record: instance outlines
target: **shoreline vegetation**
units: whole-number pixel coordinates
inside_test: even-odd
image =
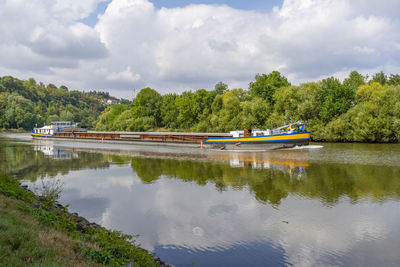
[[[342,81],[333,77],[314,82],[303,83],[299,85],[293,85],[276,70],[268,74],[257,74],[246,91],[241,88],[230,89],[227,84],[219,81],[211,92],[203,89],[175,94],[160,95],[156,90],[149,88],[142,89],[132,102],[125,100],[119,100],[103,92],[90,92],[70,91],[64,86],[58,88],[52,84],[46,86],[41,83],[37,84],[33,78],[24,81],[8,76],[0,77],[0,131],[12,128],[30,130],[36,125],[41,126],[55,120],[79,121],[81,126],[101,131],[174,131],[197,132],[226,132],[239,129],[263,129],[280,126],[287,122],[300,120],[307,121],[307,131],[311,132],[312,141],[384,143],[395,143],[400,141],[400,75],[380,72],[369,77],[353,71]]]
[[[58,187],[52,188],[47,187],[46,195],[38,196],[23,186],[16,179],[0,174],[0,229],[2,233],[0,237],[0,264],[7,266],[23,266],[28,264],[75,266],[100,266],[104,265],[119,266],[126,266],[130,264],[136,266],[170,266],[136,244],[132,236],[126,235],[119,231],[111,231],[94,223],[90,223],[82,217],[75,213],[69,213],[67,208],[57,203],[56,199]]]

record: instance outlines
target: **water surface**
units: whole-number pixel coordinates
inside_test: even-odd
[[[400,219],[400,144],[314,144],[306,148],[252,153],[248,152],[211,151],[188,148],[155,147],[78,142],[46,141],[32,141],[28,135],[1,135],[0,140],[0,160],[1,172],[13,175],[23,180],[33,188],[38,188],[47,181],[61,181],[65,185],[59,202],[70,205],[71,210],[106,227],[121,230],[128,234],[139,235],[137,240],[145,248],[154,252],[164,260],[178,266],[311,266],[315,265],[346,266],[400,266],[400,234],[398,230]]]

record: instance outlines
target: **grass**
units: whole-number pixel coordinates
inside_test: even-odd
[[[134,262],[136,266],[158,266],[161,262],[153,255],[136,245],[132,237],[121,232],[108,230],[102,227],[96,228],[84,227],[81,231],[77,231],[76,222],[77,218],[72,216],[65,210],[53,210],[47,205],[38,205],[38,198],[33,193],[20,188],[19,182],[7,176],[0,175],[0,266],[23,266],[27,265],[38,266],[98,266],[102,265],[113,266],[125,266],[130,262]],[[34,209],[33,206],[40,206]]]
[[[81,254],[76,252],[73,248],[79,243],[88,247],[92,245],[83,241],[73,239],[66,234],[55,230],[40,224],[38,220],[31,215],[20,210],[21,202],[0,194],[0,230],[2,234],[0,236],[0,264],[3,266],[23,266],[27,265],[40,266],[96,266],[100,265],[93,261],[89,260]]]

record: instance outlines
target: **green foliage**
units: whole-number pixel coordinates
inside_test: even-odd
[[[172,128],[178,128],[178,123],[176,119],[179,115],[179,111],[177,106],[175,102],[178,96],[175,94],[168,94],[162,97],[161,106],[160,110],[163,123],[165,127]]]
[[[117,121],[116,118],[129,108],[127,105],[119,104],[116,105],[108,106],[100,116],[96,125],[96,131],[100,131],[110,130],[123,129],[114,127],[114,123]]]
[[[178,160],[165,158],[135,157],[131,159],[131,165],[140,178],[145,183],[155,183],[159,178],[176,179],[186,182],[195,183],[201,186],[213,184],[219,190],[224,191],[230,189],[248,188],[255,198],[262,203],[269,203],[275,205],[279,205],[281,201],[291,194],[318,199],[324,203],[331,205],[338,202],[345,195],[354,201],[363,198],[381,201],[383,199],[400,198],[400,180],[396,178],[400,168],[395,166],[380,166],[360,164],[341,164],[327,163],[313,164],[306,168],[306,175],[299,179],[295,179],[296,168],[286,165],[284,161],[274,161],[273,157],[278,151],[274,151],[269,160],[264,161],[280,167],[265,169],[255,168],[250,164],[256,162],[255,158],[251,159],[247,156],[238,158],[244,163],[245,168],[232,168],[229,163],[217,161]],[[294,154],[288,158],[307,158],[308,152],[300,150],[289,152]],[[375,147],[355,145],[354,150],[370,149],[375,151]],[[283,151],[281,157],[288,157],[287,151]],[[340,149],[340,144],[335,144],[335,149]],[[145,170],[153,170],[150,176]],[[307,165],[307,159],[303,164]],[[329,144],[324,144],[329,148]]]
[[[0,239],[0,261],[3,266],[21,266],[30,265],[34,263],[40,263],[44,265],[50,265],[51,262],[61,264],[62,261],[57,261],[56,251],[51,248],[44,247],[40,241],[35,230],[31,228],[29,223],[19,217],[19,213],[14,211],[12,206],[13,202],[6,200],[2,205],[7,204],[7,211],[0,209],[0,228],[1,232]]]
[[[275,70],[269,74],[257,74],[254,82],[250,83],[248,91],[241,89],[228,89],[226,84],[219,82],[211,92],[203,89],[193,91],[186,91],[181,94],[168,94],[161,96],[153,89],[145,88],[138,94],[138,98],[133,102],[130,114],[126,109],[116,105],[107,108],[100,117],[96,129],[103,130],[150,131],[160,128],[168,130],[207,132],[224,132],[247,128],[267,128],[280,126],[286,121],[307,120],[307,129],[312,132],[312,140],[379,142],[398,142],[400,134],[400,103],[398,103],[396,92],[400,91],[400,76],[391,74],[389,79],[384,73],[378,73],[367,83],[368,76],[364,76],[353,70],[343,82],[333,77],[317,82],[304,83],[297,86],[291,86],[287,79]]]
[[[132,107],[132,114],[135,119],[136,124],[135,128],[138,130],[148,129],[148,125],[150,128],[155,127],[159,127],[161,120],[160,108],[161,100],[162,99],[159,93],[154,90],[150,88],[144,88],[138,94],[133,102]],[[142,117],[146,117],[146,119],[141,119]]]
[[[1,174],[0,175],[0,194],[18,199],[30,203],[34,201],[34,194],[21,188],[20,185],[19,181],[16,180],[8,176]]]
[[[380,83],[382,85],[386,85],[384,84],[388,83],[388,78],[386,74],[381,71],[382,72],[377,73],[373,75],[371,80],[368,82],[371,84],[377,82],[375,83]]]
[[[53,207],[55,203],[59,200],[60,195],[63,189],[64,185],[60,180],[52,180],[54,179],[46,181],[42,180],[41,181],[41,187],[37,187],[33,190],[43,198],[42,204],[43,204],[45,208],[49,209]]]
[[[251,100],[246,101],[241,103],[242,111],[241,115],[242,121],[242,128],[247,129],[252,129],[257,128],[261,129],[266,127],[266,123],[272,109],[269,103],[261,98],[256,97]]]
[[[321,105],[320,113],[319,115],[322,120],[327,123],[334,118],[346,112],[350,108],[354,101],[354,96],[355,92],[352,88],[341,84],[339,80],[332,77],[327,79],[322,80],[322,88],[320,105]]]
[[[287,79],[283,76],[277,71],[274,71],[267,75],[265,74],[256,74],[254,82],[250,82],[249,87],[249,92],[251,96],[256,97],[260,97],[266,100],[273,104],[273,97],[277,89],[288,86],[291,86]]]
[[[395,85],[400,86],[400,75],[398,74],[391,74],[389,78],[388,85]]]
[[[82,127],[94,128],[97,118],[106,106],[103,102],[108,99],[115,99],[107,94],[100,92],[94,92],[86,93],[78,91],[68,91],[68,88],[64,86],[58,88],[53,84],[49,84],[46,88],[42,83],[38,85],[33,78],[29,78],[26,82],[10,76],[0,77],[0,128],[11,129],[15,129],[22,128],[26,130],[30,130],[36,125],[41,126],[52,121],[62,120],[79,122]]]
[[[60,116],[59,117],[61,121],[74,121],[74,116],[71,111],[66,110],[64,110],[60,112]]]
[[[215,115],[211,119],[211,123],[213,127],[219,131],[224,131],[222,132],[228,131],[231,129],[241,129],[241,120],[239,115],[241,111],[240,101],[237,95],[233,90],[227,90],[222,97],[222,109]]]
[[[60,231],[77,240],[74,246],[75,252],[87,258],[90,263],[94,262],[105,265],[118,266],[125,266],[130,262],[134,262],[136,266],[158,266],[159,262],[154,256],[136,245],[132,236],[126,235],[119,231],[111,231],[102,227],[96,228],[84,228],[84,234],[78,231],[73,217],[65,210],[53,210],[49,207],[41,208],[32,208],[32,203],[38,198],[33,193],[20,188],[19,182],[16,180],[4,175],[0,175],[0,230],[2,233],[0,236],[0,260],[4,263],[4,258],[8,257],[7,262],[11,265],[22,265],[34,262],[42,263],[45,265],[55,265],[50,263],[46,264],[47,257],[52,262],[57,261],[57,252],[51,248],[45,248],[41,242],[37,238],[39,231],[44,230],[47,234],[50,229]],[[46,185],[41,192],[49,197],[57,197],[60,188],[57,183],[56,186],[50,185]],[[23,202],[13,202],[13,208],[8,204],[11,200],[4,201],[3,195],[17,199]],[[24,216],[29,217],[29,220],[25,220]],[[12,214],[7,213],[12,210]],[[89,247],[87,242],[91,242]],[[70,259],[60,259],[69,261]],[[76,260],[74,256],[72,260]],[[20,214],[22,211],[24,215]]]
[[[223,95],[225,91],[229,90],[228,89],[228,85],[222,82],[219,82],[215,85],[214,90],[218,95]]]
[[[400,87],[393,87],[383,86],[378,83],[371,83],[373,84],[360,86],[357,91],[356,96],[359,103],[337,119],[332,121],[327,125],[324,139],[330,141],[347,141],[370,142],[399,142],[399,125],[400,91]]]
[[[343,85],[345,86],[353,88],[355,90],[360,86],[366,83],[366,77],[365,77],[356,71],[352,71],[349,75],[349,77],[345,79],[344,78]]]

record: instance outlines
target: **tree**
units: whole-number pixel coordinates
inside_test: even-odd
[[[357,91],[356,90],[356,95],[355,95],[358,102],[366,102],[372,100],[375,94],[384,90],[384,88],[381,84],[377,82],[372,82],[374,83],[367,84],[359,87]]]
[[[68,121],[72,122],[74,121],[74,117],[73,113],[67,110],[64,110],[60,112],[60,116],[59,116],[61,121]]]
[[[388,81],[387,75],[381,71],[382,72],[377,73],[373,75],[371,80],[369,82],[370,84],[376,82],[382,84],[380,85],[385,85]]]
[[[100,115],[98,121],[96,125],[96,130],[101,131],[112,130],[119,130],[117,129],[113,129],[113,126],[115,122],[122,113],[128,109],[128,105],[118,104],[116,105],[108,106],[104,112]]]
[[[396,74],[391,74],[389,78],[388,83],[390,85],[395,85],[400,86],[400,75]]]
[[[266,121],[269,116],[271,112],[271,107],[268,102],[263,99],[259,97],[256,97],[252,99],[244,102],[242,102],[242,111],[241,115],[242,123],[242,128],[245,129],[264,128],[266,124]]]
[[[228,131],[242,128],[241,127],[241,121],[240,116],[238,116],[241,111],[240,101],[235,93],[230,90],[227,90],[222,97],[222,108],[214,121],[214,127],[223,131]]]
[[[47,89],[57,89],[57,88],[54,84],[50,83],[47,85]]]
[[[177,118],[179,114],[179,112],[178,108],[176,104],[177,95],[175,94],[167,94],[162,97],[160,112],[161,112],[162,124],[162,125],[167,127],[170,128],[176,128],[178,127],[178,123]]]
[[[153,118],[152,126],[159,126],[161,123],[160,105],[162,99],[159,93],[153,89],[149,88],[143,88],[138,94],[134,100],[132,107],[133,117],[137,118],[144,117],[149,117]],[[145,122],[148,123],[148,121]]]
[[[320,117],[325,123],[329,122],[332,118],[336,117],[346,112],[352,105],[354,101],[354,90],[350,87],[341,84],[339,80],[332,77],[322,80],[322,89],[321,102]]]
[[[179,113],[177,118],[179,127],[181,128],[188,129],[196,123],[196,116],[195,111],[193,108],[194,104],[193,97],[193,93],[188,91],[184,91],[182,95],[177,98],[175,102],[178,109]]]
[[[224,83],[222,82],[223,81],[219,82],[215,85],[214,90],[218,95],[223,95],[226,90],[228,90],[228,85]]]
[[[299,119],[299,115],[298,108],[301,102],[299,91],[299,87],[295,86],[284,87],[279,89],[275,92],[274,99],[275,100],[274,111],[281,115],[283,120],[287,120],[287,121],[291,120],[295,121]]]
[[[273,96],[276,90],[281,87],[290,86],[290,84],[287,79],[283,76],[277,71],[274,71],[267,75],[265,74],[256,74],[254,82],[250,82],[249,87],[250,95],[254,97],[260,97],[267,100],[269,103],[273,103]]]
[[[365,77],[356,71],[355,70],[350,73],[348,78],[344,79],[343,84],[344,85],[352,88],[356,91],[358,87],[364,84],[365,84],[366,78],[367,77]]]

